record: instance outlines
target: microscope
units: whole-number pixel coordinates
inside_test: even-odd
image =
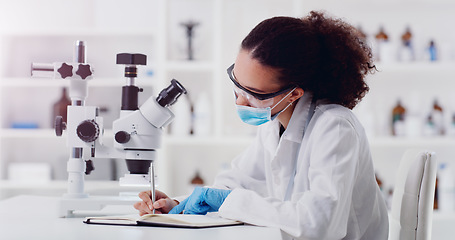
[[[138,107],[138,95],[143,90],[136,85],[137,66],[146,64],[147,60],[146,55],[134,53],[123,53],[117,54],[117,64],[124,65],[126,82],[122,89],[122,95],[120,116],[112,123],[113,137],[113,146],[108,146],[103,143],[104,130],[102,117],[99,116],[99,109],[94,106],[86,106],[85,102],[88,94],[88,80],[93,79],[93,67],[86,62],[86,47],[84,41],[76,41],[74,51],[73,62],[58,62],[50,64],[32,63],[32,77],[49,77],[57,79],[69,79],[69,95],[72,103],[67,109],[67,122],[63,122],[62,117],[58,116],[55,120],[55,130],[57,136],[62,136],[66,130],[67,145],[71,150],[67,166],[68,178],[68,192],[61,198],[59,213],[61,217],[72,217],[76,211],[94,211],[99,210],[108,205],[133,204],[138,201],[138,197],[126,196],[89,196],[84,190],[84,176],[94,169],[91,159],[102,158],[114,158],[125,159],[129,173],[119,180],[120,186],[130,186],[147,185],[152,187],[152,200],[154,200],[155,178],[154,172],[156,156],[156,149],[160,148],[163,130],[175,117],[168,107],[175,103],[180,96],[187,93],[185,89],[177,80],[173,79],[168,87],[162,90],[157,97],[150,97],[142,105]]]

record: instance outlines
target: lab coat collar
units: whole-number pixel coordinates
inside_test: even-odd
[[[306,92],[298,101],[288,124],[288,126],[282,136],[282,139],[292,141],[297,143],[301,143],[303,138],[304,130],[307,120],[312,99],[312,95]],[[278,128],[280,124],[278,121]]]
[[[305,93],[297,102],[287,128],[281,137],[281,141],[292,141],[300,144],[302,141],[303,133],[307,119],[308,113],[311,104],[312,94]],[[270,150],[273,156],[276,152],[280,141],[279,130],[281,124],[277,118],[270,122],[260,126],[260,128],[264,128],[266,142],[265,140],[265,147]]]

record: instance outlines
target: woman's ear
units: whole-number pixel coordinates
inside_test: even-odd
[[[296,88],[295,88],[293,92],[292,92],[290,97],[289,100],[291,102],[293,102],[297,100],[304,95],[304,90],[302,88],[298,87]]]

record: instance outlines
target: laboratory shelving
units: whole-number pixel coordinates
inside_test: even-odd
[[[13,2],[6,8],[0,7],[0,21],[16,19],[15,27],[1,27],[0,32],[0,128],[0,178],[5,180],[9,162],[46,161],[51,162],[55,168],[64,168],[68,156],[64,138],[56,138],[50,126],[50,106],[58,98],[60,89],[68,85],[67,80],[29,79],[30,62],[70,61],[72,57],[72,45],[74,40],[87,40],[88,61],[94,65],[96,77],[89,84],[90,88],[88,104],[109,107],[110,111],[105,118],[105,122],[113,121],[118,113],[120,97],[120,88],[123,84],[122,67],[115,65],[115,52],[142,52],[149,56],[147,67],[140,68],[138,84],[147,88],[146,97],[157,94],[172,78],[176,78],[190,91],[189,98],[193,104],[202,93],[209,94],[210,104],[211,127],[209,136],[176,136],[167,131],[163,139],[163,146],[158,151],[158,172],[161,188],[171,194],[182,194],[195,171],[199,170],[209,185],[217,171],[223,170],[230,160],[253,141],[256,128],[247,126],[240,121],[235,113],[230,83],[226,78],[225,70],[235,59],[241,40],[259,21],[272,16],[283,15],[301,16],[314,9],[324,9],[362,27],[370,36],[383,24],[394,42],[409,23],[420,41],[416,43],[420,49],[432,35],[440,42],[450,42],[454,33],[437,23],[453,18],[444,14],[455,9],[455,4],[447,1],[368,1],[352,0],[340,2],[331,0],[324,1],[276,0],[140,0],[128,1],[129,12],[125,12],[123,4],[113,4],[107,0],[68,1],[64,4],[54,0],[43,0],[42,7],[30,0],[28,4],[41,11],[26,10],[20,4]],[[389,114],[399,95],[406,101],[408,89],[416,89],[422,97],[422,107],[437,95],[447,112],[452,111],[451,89],[455,89],[454,63],[447,59],[441,62],[431,63],[422,60],[410,63],[378,63],[379,72],[369,78],[371,90],[365,101],[370,106],[355,112],[360,115],[373,114],[377,121],[370,142],[377,171],[389,186],[393,183],[393,171],[389,171],[390,165],[398,162],[404,149],[412,147],[424,147],[437,149],[443,159],[449,157],[455,140],[448,136],[433,138],[393,138],[388,132]],[[201,22],[195,29],[194,42],[195,60],[187,61],[185,51],[186,42],[185,29],[179,24],[189,20]],[[13,116],[27,117],[28,113],[46,125],[39,129],[28,130],[9,129]],[[409,4],[413,4],[413,12],[407,11]],[[63,9],[74,9],[64,13]],[[24,144],[30,149],[24,151]],[[54,19],[67,19],[60,22]]]
[[[50,0],[45,0],[42,6],[49,5],[44,9],[36,5],[37,12],[26,10],[18,16],[4,12],[1,18],[16,18],[15,25],[0,29],[0,48],[2,53],[0,71],[0,107],[2,111],[0,137],[1,144],[0,179],[7,178],[7,167],[10,162],[45,161],[52,163],[54,167],[61,167],[65,165],[68,150],[63,148],[65,139],[55,137],[51,127],[50,106],[59,96],[60,88],[69,86],[66,80],[32,79],[28,76],[31,62],[69,61],[72,57],[72,45],[75,40],[83,40],[87,42],[88,62],[94,65],[96,77],[89,82],[89,98],[86,105],[109,106],[111,112],[117,112],[117,104],[113,101],[120,101],[119,90],[122,83],[122,68],[115,65],[114,57],[117,52],[140,52],[148,55],[149,64],[146,69],[139,73],[138,85],[152,88],[145,94],[152,95],[167,85],[170,79],[177,78],[190,91],[191,102],[203,92],[208,93],[211,105],[211,130],[208,136],[195,136],[177,137],[167,132],[163,139],[163,146],[159,151],[158,175],[162,178],[162,189],[172,193],[174,185],[184,184],[194,174],[195,168],[201,169],[203,176],[212,170],[205,167],[203,160],[196,162],[199,166],[190,166],[187,173],[180,175],[182,181],[166,186],[175,176],[171,170],[182,161],[191,162],[191,159],[170,159],[176,147],[188,145],[199,152],[205,151],[215,158],[217,154],[205,146],[226,148],[235,155],[251,141],[252,137],[251,129],[246,136],[243,130],[236,130],[235,124],[241,125],[239,120],[225,122],[223,116],[230,113],[223,104],[232,105],[232,101],[224,102],[221,97],[225,89],[225,67],[233,61],[237,50],[228,56],[228,62],[223,63],[224,44],[237,47],[239,40],[233,41],[231,36],[228,42],[222,38],[230,35],[240,37],[238,30],[228,34],[223,32],[222,19],[230,12],[225,12],[225,6],[231,5],[226,1],[195,0],[189,1],[174,0],[136,1],[128,2],[129,12],[125,12],[121,5],[116,6],[108,1],[69,1],[63,4]],[[179,24],[190,20],[200,21],[200,25],[195,30],[194,42],[195,60],[187,62],[184,49],[186,42],[185,30]],[[9,129],[11,122],[16,121],[15,116],[20,120],[29,118],[39,122],[40,129]],[[217,156],[220,162],[228,162],[232,157]],[[9,9],[21,8],[17,3],[10,3]],[[70,19],[65,22],[54,21],[59,18]],[[61,13],[69,9],[78,9],[65,14]],[[232,100],[232,93],[228,89],[228,95]],[[28,147],[30,151],[24,151],[23,147]],[[250,5],[255,1],[245,1]],[[54,162],[64,162],[57,166]],[[238,1],[234,5],[244,4]],[[240,149],[232,152],[232,148]],[[109,120],[115,119],[110,115]],[[28,3],[34,5],[33,0]]]

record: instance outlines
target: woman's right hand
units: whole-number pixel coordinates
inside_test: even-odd
[[[150,190],[146,191],[140,192],[138,196],[143,200],[134,204],[134,208],[138,210],[141,216],[147,214],[152,214],[154,208],[156,214],[168,213],[172,208],[179,204],[179,202],[170,198],[164,193],[160,191],[156,190],[155,192],[156,200],[152,205],[151,195],[151,191]]]

